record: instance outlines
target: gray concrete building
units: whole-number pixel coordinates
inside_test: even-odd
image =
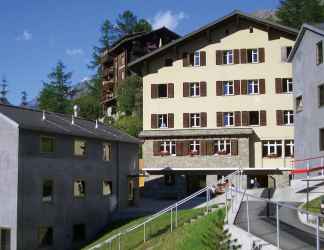
[[[95,122],[50,112],[44,112],[4,105],[0,105],[0,249],[5,250],[66,249],[78,249],[86,243],[96,237],[103,229],[107,228],[115,213],[131,204],[136,203],[138,194],[138,140],[116,130]]]
[[[295,109],[295,159],[301,159],[317,157],[324,155],[324,62],[323,48],[324,32],[324,25],[313,26],[306,24],[301,27],[295,46],[292,51],[289,58],[293,66],[294,89]],[[305,168],[305,163],[303,163]]]

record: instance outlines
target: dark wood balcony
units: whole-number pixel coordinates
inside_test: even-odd
[[[115,92],[114,94],[115,88],[115,83],[112,81],[105,81],[103,82],[101,98],[101,102],[104,103],[108,102],[114,99],[115,97]]]

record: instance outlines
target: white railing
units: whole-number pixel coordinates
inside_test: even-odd
[[[206,204],[205,202],[206,210],[207,215],[210,210],[210,194],[212,191],[212,187],[207,186],[202,189],[181,200],[158,212],[152,215],[143,222],[136,225],[123,230],[100,243],[97,244],[89,248],[89,250],[99,249],[106,245],[112,250],[112,245],[114,241],[117,241],[117,249],[120,250],[122,249],[122,242],[128,234],[136,230],[136,229],[143,228],[143,242],[146,242],[147,238],[146,237],[146,230],[147,224],[159,218],[165,214],[170,213],[170,227],[171,233],[173,230],[173,226],[178,227],[178,210],[181,205],[185,204],[190,201],[204,193],[206,193]],[[227,180],[232,186],[232,179],[237,176],[242,176],[242,170],[238,170],[221,179],[217,184],[225,183]],[[242,184],[241,177],[240,180],[240,187]],[[238,183],[238,179],[237,179],[235,183]],[[227,201],[224,202],[227,203]]]

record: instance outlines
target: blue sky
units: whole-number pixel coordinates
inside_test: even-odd
[[[99,29],[102,22],[107,18],[114,21],[118,14],[128,9],[132,11],[139,17],[149,19],[155,27],[165,25],[182,35],[187,33],[220,17],[227,14],[233,10],[237,9],[247,12],[266,9],[275,9],[279,4],[279,0],[184,0],[180,1],[170,0],[115,0],[1,0],[0,7],[0,29],[1,33],[0,46],[0,77],[6,76],[9,86],[8,99],[15,104],[19,104],[22,90],[27,91],[29,99],[35,98],[42,86],[42,81],[47,80],[47,75],[55,65],[58,60],[62,60],[73,74],[72,82],[76,83],[94,73],[87,68],[87,64],[90,60],[92,48],[96,44],[99,37]]]

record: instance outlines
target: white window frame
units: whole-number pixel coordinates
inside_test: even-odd
[[[190,127],[194,128],[198,128],[201,127],[201,120],[200,113],[190,113]],[[191,122],[193,118],[193,125]]]
[[[171,156],[176,156],[176,142],[174,141],[163,141],[162,143],[161,141],[160,149],[162,153],[166,153],[170,155]],[[161,149],[162,147],[162,151]]]
[[[168,128],[168,115],[166,114],[158,114],[158,128],[163,129]],[[165,125],[164,126],[160,126],[160,122],[161,120],[161,125]]]
[[[290,156],[286,156],[285,154],[285,157],[293,157],[294,155],[294,140],[285,140],[285,147],[284,151],[286,154],[286,146],[289,146]],[[288,143],[286,145],[286,142],[290,142]]]
[[[225,96],[229,96],[234,95],[234,82],[232,81],[224,81],[224,94]],[[230,91],[231,90],[233,91]]]
[[[284,125],[293,125],[294,123],[294,112],[291,110],[285,110],[284,113]],[[286,120],[288,122],[285,122],[285,118]],[[292,118],[292,122],[291,120]]]
[[[258,49],[251,49],[252,51],[252,56],[251,54],[252,58],[251,56],[252,60],[251,63],[259,63],[259,54]],[[255,62],[254,57],[256,54],[256,60]]]
[[[215,155],[231,155],[232,151],[231,145],[231,141],[229,140],[223,139],[219,139],[221,140],[216,140],[214,144],[215,145],[213,146],[217,148],[217,152],[216,153],[215,151]],[[227,152],[226,154],[226,147],[228,144],[230,149],[228,154]],[[219,154],[218,152],[225,152],[225,154]]]
[[[224,125],[225,127],[229,127],[234,126],[234,113],[232,112],[225,112],[224,115]],[[225,124],[225,116],[227,116],[227,124]],[[230,121],[232,121],[232,125],[231,123]]]
[[[190,142],[190,152],[193,153],[199,153],[200,151],[200,142],[198,140],[194,140]]]
[[[282,141],[278,140],[267,140],[266,143],[263,144],[263,148],[265,145],[267,148],[267,155],[266,157],[277,156],[278,152],[278,147],[281,146],[281,151],[284,151],[283,150],[282,145]],[[271,153],[272,150],[271,149],[273,146],[273,151],[275,152]],[[270,142],[273,141],[273,143]],[[281,141],[280,142],[280,143],[277,142]],[[284,152],[282,152],[280,152],[282,153]]]
[[[256,95],[260,94],[260,87],[259,80],[248,80],[248,87],[247,85],[248,90],[248,94],[251,95]],[[252,87],[251,90],[252,90],[250,94],[249,91],[249,87],[250,83]],[[257,92],[256,90],[257,88]]]
[[[233,50],[226,50],[224,51],[225,55],[223,56],[225,60],[224,59],[224,64],[226,65],[230,65],[234,63],[234,55]]]
[[[293,79],[291,78],[285,78],[287,79],[286,86],[287,91],[283,93],[289,93],[287,94],[293,93]],[[289,86],[291,86],[291,90],[289,90]]]
[[[192,83],[188,83],[190,84],[190,88],[189,91],[190,97],[200,97],[200,83],[198,82],[190,82]],[[190,91],[193,90],[192,92]]]
[[[194,67],[199,67],[201,62],[200,53],[199,51],[195,51],[194,54],[194,62],[193,60]]]

